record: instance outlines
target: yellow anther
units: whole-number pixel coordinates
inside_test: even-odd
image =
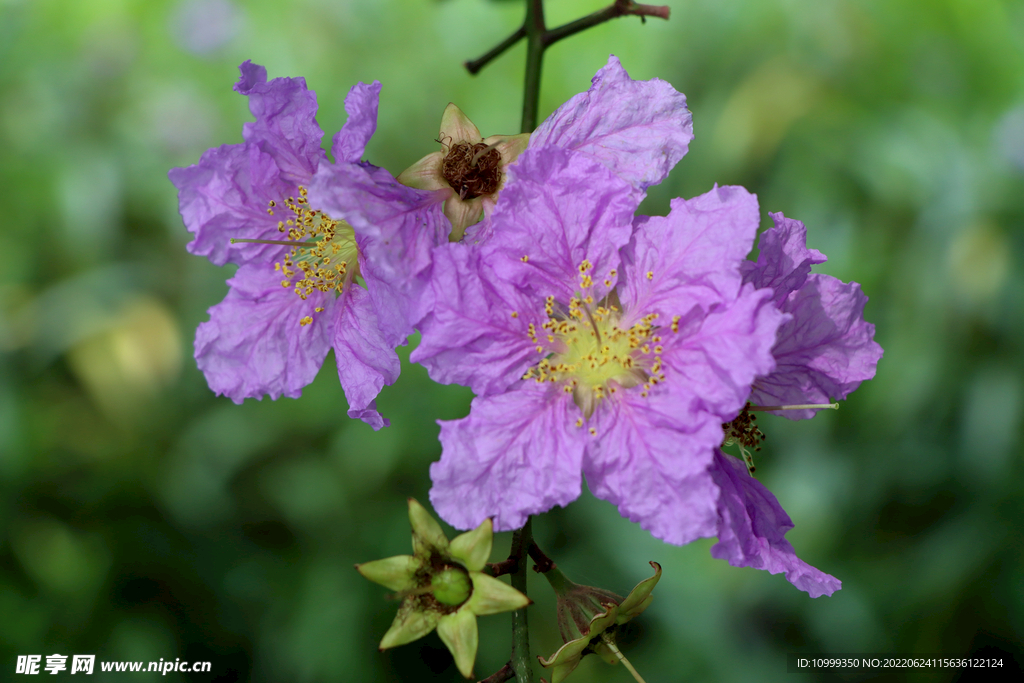
[[[520,260],[525,263],[528,262],[529,258],[528,255],[523,255]]]
[[[514,318],[518,318],[519,315],[518,312],[514,311],[512,312],[511,313],[511,317]]]
[[[310,316],[304,316],[300,321],[300,326],[304,326],[308,325],[313,322],[313,318]]]
[[[649,280],[653,280],[654,275],[653,271],[647,271],[646,276],[647,279]]]

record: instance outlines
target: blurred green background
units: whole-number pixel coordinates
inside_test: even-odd
[[[469,391],[431,385],[422,369],[408,366],[378,402],[393,425],[378,433],[348,419],[331,358],[300,400],[232,402],[212,395],[190,357],[194,329],[225,293],[229,272],[190,254],[167,169],[195,163],[205,148],[240,141],[247,101],[230,90],[243,59],[266,65],[270,77],[303,75],[319,97],[319,121],[328,138],[344,121],[343,98],[356,80],[383,82],[379,125],[366,157],[396,173],[431,150],[444,105],[456,101],[486,135],[519,132],[523,46],[471,78],[461,66],[508,35],[522,19],[522,2],[358,0],[0,0],[0,680],[13,679],[16,654],[94,654],[105,660],[209,659],[214,670],[191,681],[461,681],[437,635],[384,654],[375,650],[397,604],[351,569],[355,562],[410,552],[405,496],[427,502],[427,466],[439,456],[436,420],[466,415]],[[546,55],[541,117],[584,88],[613,51],[635,79],[663,78],[688,95],[696,136],[689,153],[642,208],[666,214],[670,197],[702,194],[715,184],[741,183],[759,195],[765,226],[769,209],[807,222],[809,244],[830,256],[817,270],[862,283],[885,355],[877,374],[836,411],[801,424],[766,417],[767,445],[758,458],[758,475],[780,499],[797,526],[788,536],[803,559],[844,581],[833,597],[811,600],[780,577],[711,559],[710,540],[680,548],[661,544],[590,494],[535,521],[537,539],[573,579],[626,593],[658,560],[666,570],[652,606],[623,639],[625,652],[649,681],[789,681],[834,679],[786,673],[786,652],[1002,653],[1023,661],[1024,601],[1021,427],[1024,314],[1024,3],[988,0],[672,0],[672,21],[620,19],[560,43]],[[508,615],[482,618],[477,673],[485,677],[509,658]],[[547,584],[533,577],[533,652],[548,655],[559,645]],[[549,0],[549,26],[601,8],[603,0]],[[626,670],[588,658],[571,680],[628,682]],[[894,672],[887,680],[956,681],[957,671]],[[504,557],[510,535],[501,534],[492,559]]]

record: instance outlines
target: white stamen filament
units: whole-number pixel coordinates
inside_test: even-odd
[[[791,410],[822,409],[829,409],[836,410],[840,407],[838,403],[831,403],[827,404],[800,404],[792,405],[770,406],[750,406],[745,410],[752,411],[768,411]]]
[[[230,240],[230,244],[243,243],[251,243],[277,245],[288,246],[314,246],[318,243],[314,242],[288,241],[284,240],[266,240],[254,239],[232,238]]]
[[[619,650],[615,644],[613,639],[607,632],[603,632],[601,635],[602,640],[629,671],[638,683],[646,683],[643,679],[626,658]]]

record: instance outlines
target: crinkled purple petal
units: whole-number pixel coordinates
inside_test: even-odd
[[[440,461],[431,465],[430,472],[433,485],[429,496],[435,509],[446,522],[459,529],[474,528],[486,518],[493,518],[495,531],[505,531],[522,527],[529,515],[544,512],[557,505],[564,506],[578,497],[581,490],[581,464],[584,445],[581,430],[573,426],[579,414],[569,395],[561,391],[526,383],[519,389],[498,396],[474,398],[469,416],[460,420],[440,421],[443,451]]]
[[[717,450],[710,473],[720,492],[717,503],[718,517],[718,543],[711,548],[712,557],[727,560],[731,566],[765,569],[772,574],[784,572],[788,581],[814,598],[823,595],[830,595],[842,587],[839,580],[814,568],[798,558],[792,546],[784,537],[793,524],[774,496],[758,481],[749,475],[744,463]]]
[[[485,257],[499,276],[521,285],[528,285],[565,303],[579,288],[581,263],[587,259],[593,266],[591,274],[600,291],[602,282],[619,264],[619,250],[629,239],[638,199],[629,186],[592,158],[561,149],[549,147],[526,151],[509,170],[510,180],[502,191],[501,199],[491,219],[493,234],[483,247]]]
[[[792,318],[780,328],[773,354],[777,361],[776,371],[756,381],[750,400],[758,405],[786,405],[829,402],[843,399],[865,380],[873,377],[883,349],[873,341],[874,326],[863,321],[863,311],[867,298],[856,283],[845,284],[833,277],[809,273],[813,265],[827,260],[820,252],[806,247],[806,228],[802,222],[786,218],[780,213],[773,213],[774,226],[761,235],[758,261],[743,263],[744,281],[759,287],[772,288],[775,304]],[[788,410],[775,413],[791,419],[807,419],[814,416],[815,410]]]
[[[625,310],[648,312],[655,311],[665,316],[686,313],[695,304],[706,310],[721,302],[735,298],[741,283],[739,268],[749,252],[759,224],[757,198],[741,187],[715,187],[712,191],[689,200],[673,199],[669,216],[644,217],[636,221],[636,230],[630,242],[623,250],[622,284],[619,288],[619,296]]]
[[[809,274],[799,290],[788,295],[780,309],[793,317],[779,329],[777,342],[772,351],[778,365],[774,371],[756,380],[750,400],[757,405],[786,405],[810,403],[824,403],[844,399],[864,381],[873,377],[883,350],[874,340],[874,325],[864,321],[863,312],[867,299],[857,283],[844,283],[833,277],[820,274]],[[774,413],[793,419],[808,419],[816,413],[812,410],[787,410]]]
[[[187,229],[196,236],[186,247],[190,253],[208,257],[214,264],[262,262],[281,251],[279,247],[255,244],[230,244],[230,238],[263,239],[281,239],[277,227],[278,217],[267,213],[269,201],[282,199],[295,191],[295,187],[280,180],[280,170],[272,157],[253,144],[223,145],[207,150],[196,165],[171,169],[168,176],[179,192],[179,210]]]
[[[283,396],[297,398],[304,387],[314,379],[330,347],[330,323],[334,297],[316,291],[303,302],[290,288],[281,287],[281,276],[270,267],[255,264],[241,267],[228,282],[230,290],[222,302],[210,308],[210,320],[198,326],[195,343],[195,358],[213,391],[240,403],[246,398],[259,398],[267,394],[273,399]],[[300,320],[306,316],[313,316],[312,324],[301,326]],[[326,308],[322,313],[314,312],[315,307]]]
[[[310,203],[336,218],[345,218],[355,230],[360,251],[360,268],[378,315],[379,324],[389,344],[396,346],[403,344],[413,328],[431,308],[429,281],[432,248],[447,241],[450,225],[442,213],[438,194],[413,189],[400,184],[385,170],[370,165],[340,162],[333,164],[322,164],[310,186]]]
[[[377,316],[366,290],[354,284],[348,285],[336,301],[332,336],[339,376],[349,407],[348,416],[365,422],[376,430],[390,423],[376,411],[375,399],[385,384],[390,385],[396,381],[400,372],[400,363],[393,347],[387,343],[378,327]]]
[[[409,359],[425,366],[432,379],[443,384],[455,383],[469,386],[477,395],[488,395],[503,391],[520,379],[528,366],[539,360],[534,343],[529,340],[528,327],[532,322],[538,330],[547,319],[543,311],[543,304],[495,276],[480,260],[478,251],[464,244],[454,243],[435,247],[431,284],[434,304],[431,312],[418,324],[423,337]]]
[[[316,121],[317,104],[315,93],[307,89],[304,78],[276,78],[267,83],[266,68],[247,61],[239,67],[241,76],[233,89],[249,98],[249,109],[257,120],[243,125],[243,140],[257,144],[274,158],[286,179],[298,185],[307,182],[326,155],[320,147],[323,133]]]
[[[667,383],[679,383],[692,388],[696,405],[689,409],[706,411],[717,415],[722,423],[733,419],[746,402],[755,377],[766,375],[774,368],[775,362],[771,352],[779,325],[787,318],[772,304],[768,290],[754,290],[753,285],[745,285],[734,302],[723,303],[707,313],[695,306],[679,320],[679,332],[664,331],[665,350],[662,355]]]
[[[826,262],[826,257],[818,251],[806,247],[806,227],[802,222],[784,217],[782,213],[771,213],[775,226],[762,234],[759,241],[759,254],[757,262],[746,261],[742,265],[744,282],[750,282],[759,288],[770,288],[774,290],[776,303],[781,304],[791,292],[801,287],[810,273],[812,265]]]
[[[595,495],[616,505],[623,516],[639,524],[658,538],[679,545],[715,534],[717,517],[715,506],[717,490],[707,472],[715,450],[722,442],[722,418],[706,413],[695,413],[682,420],[672,392],[655,392],[645,399],[635,392],[624,391],[600,405],[584,429],[595,428],[597,434],[589,439],[583,464],[588,486]]]
[[[345,100],[345,107],[348,117],[341,130],[335,134],[332,143],[332,154],[336,162],[344,162],[357,163],[362,159],[366,146],[376,129],[379,98],[381,83],[375,80],[372,84],[357,83],[350,91]]]
[[[632,185],[642,190],[663,181],[673,167],[684,156],[693,137],[691,115],[686,106],[686,97],[661,79],[639,81],[631,80],[615,56],[610,56],[607,65],[598,71],[589,90],[573,97],[543,122],[531,136],[529,147],[556,146],[581,152],[596,158]]]

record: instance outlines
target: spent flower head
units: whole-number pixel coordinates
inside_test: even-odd
[[[415,499],[408,499],[414,554],[398,556],[356,565],[356,569],[366,578],[397,592],[402,601],[394,621],[379,644],[382,650],[406,644],[426,635],[436,628],[441,639],[452,653],[460,673],[467,678],[471,677],[478,644],[476,617],[518,609],[530,604],[530,600],[517,590],[482,572],[492,549],[492,520],[486,519],[476,528],[449,541],[438,524]]]
[[[400,174],[397,179],[400,183],[423,190],[439,190],[445,192],[444,213],[453,225],[449,240],[456,241],[462,239],[466,229],[493,211],[500,190],[505,183],[508,166],[516,160],[528,143],[529,134],[491,136],[482,138],[478,128],[454,103],[450,103],[443,112],[438,139],[442,150],[427,155]]]

